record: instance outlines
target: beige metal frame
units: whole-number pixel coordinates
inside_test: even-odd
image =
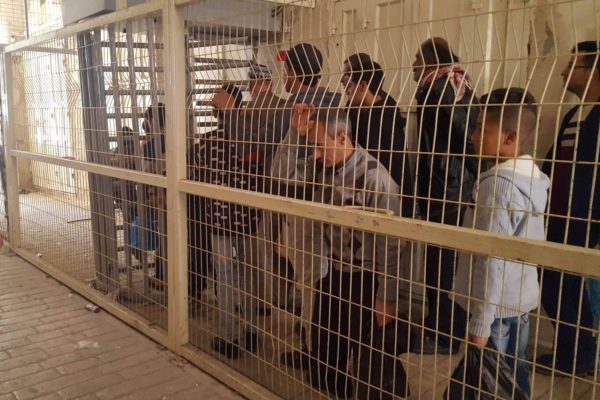
[[[164,23],[165,51],[165,86],[167,102],[167,132],[186,132],[185,63],[174,61],[185,59],[185,24],[183,8],[191,0],[154,0],[149,2],[6,46],[4,64],[7,100],[6,137],[5,145],[10,246],[17,254],[140,331],[184,357],[249,398],[279,398],[272,393],[209,355],[198,353],[189,346],[187,246],[186,238],[186,194],[194,194],[261,208],[296,216],[310,216],[311,219],[401,238],[552,267],[564,271],[600,278],[600,251],[546,242],[519,239],[456,227],[319,204],[194,182],[186,180],[185,152],[186,144],[184,135],[167,135],[167,177],[34,153],[17,149],[14,132],[14,110],[11,81],[12,71],[11,57],[18,51],[34,48],[48,40],[64,37],[131,18],[144,16],[154,13],[162,13]],[[152,326],[146,320],[21,247],[17,162],[24,159],[37,161],[112,177],[122,178],[142,184],[166,188],[167,198],[167,243],[169,268],[168,313],[168,332]]]

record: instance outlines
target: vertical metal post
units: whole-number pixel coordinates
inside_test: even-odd
[[[18,163],[17,158],[11,155],[11,150],[16,149],[16,135],[14,119],[14,114],[13,73],[12,62],[13,58],[11,53],[4,53],[3,57],[4,67],[4,82],[6,90],[6,95],[4,103],[5,111],[3,121],[5,162],[6,164],[6,192],[8,231],[10,247],[14,249],[21,247],[21,230],[18,175]]]
[[[28,7],[28,0],[24,0],[24,11],[25,19],[26,37],[29,38],[30,36],[29,22]]]
[[[167,193],[167,221],[168,287],[168,304],[169,338],[175,349],[179,348],[189,341],[188,311],[188,266],[186,195],[178,189],[178,181],[186,178],[186,158],[180,155],[186,154],[186,123],[187,119],[186,96],[185,44],[185,22],[182,8],[176,8],[174,0],[168,0],[163,8],[163,32],[165,51],[165,76],[167,131],[166,137]]]

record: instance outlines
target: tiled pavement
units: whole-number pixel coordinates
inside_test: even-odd
[[[42,399],[46,400],[73,399],[213,399],[241,399],[241,397],[209,376],[105,312],[93,313],[85,309],[87,301],[20,258],[0,255],[0,400],[13,399]]]

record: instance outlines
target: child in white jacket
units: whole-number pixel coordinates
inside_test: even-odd
[[[494,161],[494,166],[480,175],[473,193],[475,205],[465,212],[463,226],[500,234],[544,241],[544,211],[546,207],[549,179],[537,166],[528,152],[530,139],[537,126],[537,108],[533,96],[523,89],[517,88],[495,89],[481,98],[482,108],[473,140],[483,161]],[[459,255],[455,284],[456,301],[470,316],[468,327],[469,341],[482,349],[489,341],[492,347],[504,354],[509,365],[516,370],[516,382],[525,393],[530,394],[529,371],[525,358],[529,329],[528,313],[538,307],[539,289],[536,265],[482,255],[464,253]]]

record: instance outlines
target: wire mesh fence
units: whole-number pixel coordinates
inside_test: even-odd
[[[596,0],[540,2],[436,2],[364,0],[282,2],[259,0],[153,2],[117,13],[109,22],[86,21],[83,28],[67,27],[51,38],[9,46],[6,54],[8,107],[7,148],[10,201],[17,201],[19,248],[75,278],[169,335],[169,345],[179,350],[188,342],[195,351],[219,362],[220,372],[238,373],[283,398],[499,398],[592,399],[598,396],[598,307],[600,192],[598,185],[600,84],[598,20],[600,6]]]

